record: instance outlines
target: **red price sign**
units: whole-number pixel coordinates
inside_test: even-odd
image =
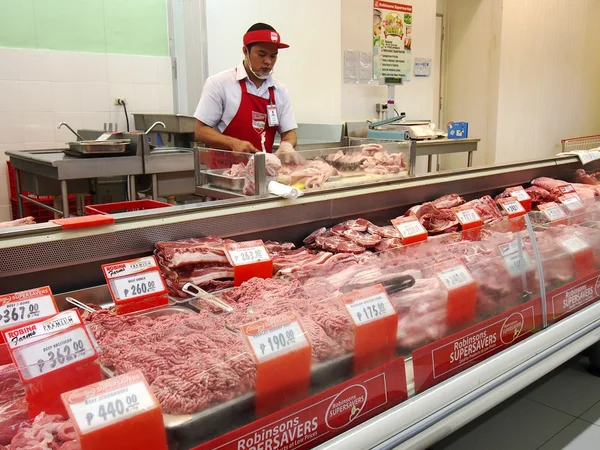
[[[79,437],[79,442],[82,450],[102,450],[110,448],[122,448],[125,441],[128,449],[166,450],[167,446],[162,414],[159,403],[149,387],[141,371],[135,371],[62,394],[62,400],[73,423]]]
[[[271,278],[273,273],[273,262],[262,240],[256,240],[238,243],[225,244],[225,253],[229,261],[234,268],[234,284],[238,286],[253,277],[266,278]]]
[[[428,232],[418,220],[416,217],[404,217],[392,220],[393,225],[401,235],[402,243],[404,245],[426,240],[428,236]]]
[[[292,403],[306,397],[308,393],[310,383],[311,347],[304,328],[299,317],[291,311],[277,316],[264,319],[241,326],[241,335],[249,348],[257,365],[256,398],[256,412],[258,416],[263,416],[280,409],[286,404]]]
[[[344,295],[341,299],[349,314],[354,325],[355,340],[354,347],[354,372],[358,374],[390,361],[394,358],[396,350],[396,340],[398,324],[398,314],[391,303],[383,286],[380,284],[354,291]]]
[[[452,210],[455,215],[460,223],[463,231],[468,230],[472,230],[467,233],[472,239],[477,239],[477,234],[479,234],[479,230],[473,230],[482,226],[483,222],[481,218],[477,212],[473,209],[466,209],[454,208]]]
[[[570,184],[566,184],[564,185],[558,186],[558,190],[562,193],[564,194],[571,193],[576,193],[576,191],[574,187]]]
[[[167,288],[154,256],[152,256],[105,265],[101,267],[119,314],[127,313],[168,304],[168,297]]]
[[[476,307],[477,285],[467,268],[462,264],[456,264],[447,269],[442,270],[437,272],[437,276],[446,289],[448,294],[446,319],[449,326],[454,327],[461,326],[475,318]]]
[[[499,203],[510,219],[511,218],[518,217],[526,214],[526,210],[518,200],[515,198],[508,197],[510,198],[505,198],[499,199]]]
[[[583,202],[578,194],[574,192],[570,193],[566,193],[565,195],[559,197],[559,200],[570,212],[575,213],[583,211],[584,206]]]

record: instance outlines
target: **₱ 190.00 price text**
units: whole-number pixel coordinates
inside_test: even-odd
[[[296,340],[294,330],[287,330],[284,336],[283,332],[269,336],[266,342],[260,343],[260,348],[262,356],[266,355],[268,353],[273,353],[295,344]]]

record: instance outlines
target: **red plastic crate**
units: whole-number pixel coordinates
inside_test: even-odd
[[[109,214],[135,211],[153,209],[172,206],[170,204],[151,200],[136,200],[134,201],[130,201],[110,203],[95,205],[90,205],[85,207],[86,213],[87,215],[100,214]]]

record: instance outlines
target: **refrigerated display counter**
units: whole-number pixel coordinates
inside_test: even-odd
[[[285,272],[273,279],[283,288],[300,285],[307,304],[295,312],[305,328],[317,323],[333,343],[313,355],[310,365],[311,395],[257,421],[244,401],[247,390],[231,401],[227,394],[214,408],[220,418],[191,415],[213,434],[189,436],[190,426],[172,431],[185,406],[167,402],[158,372],[148,380],[162,405],[173,448],[215,448],[217,440],[225,449],[266,445],[262,430],[278,424],[309,424],[302,431],[304,438],[288,448],[309,448],[312,442],[324,449],[371,448],[426,448],[600,339],[600,257],[600,240],[596,239],[600,209],[594,200],[583,202],[580,209],[557,205],[562,214],[532,212],[470,228],[463,222],[461,231],[375,253],[363,252],[331,265]],[[114,215],[114,224],[68,231],[53,223],[16,228],[0,233],[0,294],[50,285],[59,311],[69,309],[68,296],[90,305],[111,307],[115,294],[107,286],[101,265],[150,256],[154,251],[162,267],[170,246],[155,247],[156,242],[171,242],[203,236],[218,236],[239,242],[257,239],[301,244],[306,237],[322,227],[329,229],[361,216],[376,229],[384,228],[392,218],[402,216],[409,207],[449,194],[460,194],[466,201],[501,193],[505,188],[527,184],[541,175],[571,182],[576,169],[582,168],[578,158],[567,157],[500,166],[472,169],[319,190],[292,201],[265,195]],[[356,369],[361,354],[357,321],[343,334],[318,322],[321,318],[342,317],[322,300],[372,288],[374,283],[382,285],[393,309],[381,309],[383,319],[393,310],[394,341],[387,359],[362,371]],[[274,313],[258,304],[241,316],[218,316],[227,329],[235,329],[252,319],[262,320]],[[107,367],[108,352],[101,359],[105,368],[117,375],[137,368],[130,358]],[[168,308],[197,311],[171,292]],[[349,418],[341,418],[352,385],[365,395],[350,396]],[[112,351],[103,331],[93,331],[99,346]],[[196,321],[215,322],[203,307]],[[336,379],[335,385],[317,384],[321,371],[325,379]],[[336,404],[336,414],[317,405]],[[260,434],[259,440],[250,442],[244,433]],[[221,299],[235,302],[233,294],[219,294]],[[232,421],[229,428],[219,429],[220,422]],[[198,406],[207,400],[194,394]],[[170,268],[181,278],[175,263]],[[339,423],[326,421],[333,416]]]

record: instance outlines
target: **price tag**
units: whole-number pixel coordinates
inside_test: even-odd
[[[563,209],[557,204],[552,202],[546,204],[540,205],[538,207],[547,218],[552,222],[567,218],[567,216]]]
[[[442,271],[437,274],[439,278],[448,290],[452,290],[469,284],[474,281],[471,275],[464,265],[461,264],[449,269]]]
[[[163,283],[161,274],[157,271],[152,271],[137,275],[133,275],[121,278],[118,278],[111,281],[112,286],[116,299],[123,300],[128,300],[153,294],[163,291]]]
[[[571,253],[581,252],[582,250],[586,250],[590,248],[588,244],[577,236],[573,236],[569,238],[559,242],[565,249]]]
[[[118,313],[126,313],[168,304],[167,288],[154,256],[147,257],[110,264],[103,265],[102,269],[113,299],[118,308]]]
[[[402,218],[392,220],[392,223],[397,230],[400,234],[402,238],[409,238],[428,234],[427,230],[423,226],[416,218],[412,217]]]
[[[242,326],[241,329],[259,363],[290,352],[309,346],[309,344],[304,330],[295,314],[291,313],[287,313],[282,315],[271,318],[261,320]]]
[[[142,380],[133,384],[126,386],[88,398],[78,403],[69,404],[70,411],[79,428],[81,434],[85,434],[93,430],[111,425],[118,422],[146,411],[156,408],[156,400],[150,392],[147,385]]]
[[[502,256],[506,256],[510,255],[519,251],[519,245],[516,239],[507,243],[502,244],[498,245],[498,248]]]
[[[526,201],[531,200],[531,198],[527,192],[523,189],[522,188],[509,192],[510,196],[515,198],[521,202],[522,201]]]
[[[84,328],[78,327],[71,330],[57,334],[57,335],[20,349],[15,352],[15,358],[17,361],[24,379],[28,380],[57,370],[79,361],[89,358],[95,351],[93,346]]]
[[[391,303],[383,285],[377,285],[353,291],[342,296],[341,300],[348,312],[354,325],[354,353],[353,362],[355,375],[390,361],[395,357],[397,341],[398,321],[398,314]]]
[[[246,242],[226,244],[225,247],[226,254],[228,258],[233,266],[239,266],[257,263],[258,262],[263,262],[270,261],[271,259],[262,241],[260,240]]]
[[[240,329],[242,336],[250,350],[257,364],[255,414],[259,417],[272,413],[293,402],[303,399],[307,396],[309,391],[311,371],[312,349],[299,317],[294,313],[288,312],[283,314],[263,319],[244,325]]]
[[[4,337],[11,351],[13,359],[19,370],[24,381],[41,376],[77,362],[96,356],[96,352],[91,340],[77,310],[68,310],[43,321],[16,327],[3,332]]]
[[[50,288],[46,286],[41,288],[0,296],[0,330],[15,326],[19,324],[44,318],[56,314],[58,310]]]
[[[474,223],[480,223],[482,222],[481,218],[477,212],[473,209],[467,209],[463,210],[458,210],[454,212],[456,216],[462,225],[466,225]]]
[[[526,213],[526,210],[518,200],[509,198],[498,199],[501,206],[506,212],[509,217],[513,217],[523,215]]]
[[[504,263],[507,270],[510,276],[513,277],[520,276],[524,271],[528,270],[531,266],[531,260],[527,251],[522,253],[513,253],[508,255],[504,257]]]
[[[134,449],[167,450],[167,445],[162,414],[159,403],[149,387],[142,373],[138,370],[105,380],[63,393],[60,397],[77,433],[82,450],[95,450],[117,448],[123,448],[125,442],[125,447]]]
[[[343,301],[355,325],[361,325],[392,315],[396,315],[396,312],[391,303],[384,289],[383,291],[364,298],[354,296],[349,298],[344,298]],[[368,292],[362,293],[368,295]]]
[[[574,193],[568,193],[558,198],[559,200],[564,206],[566,206],[569,211],[575,212],[584,208],[583,202],[582,201],[578,194]]]
[[[565,194],[570,193],[576,193],[575,189],[574,188],[571,184],[567,184],[559,186],[558,185],[558,189],[561,193]]]

